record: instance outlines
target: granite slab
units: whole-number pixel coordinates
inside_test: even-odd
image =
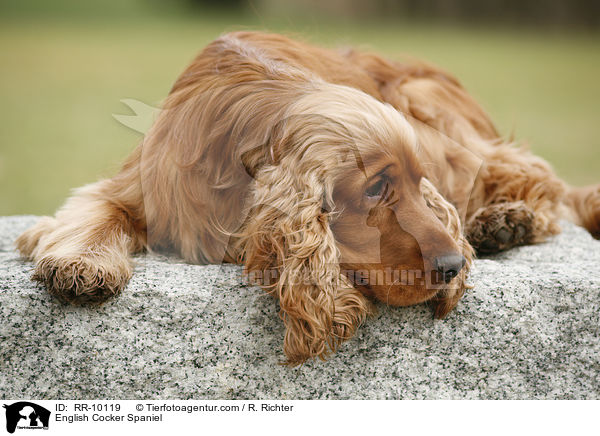
[[[283,326],[278,317],[278,302],[241,279],[241,267],[232,265],[191,266],[178,259],[151,254],[135,257],[135,275],[122,295],[97,308],[67,306],[50,297],[41,286],[29,280],[34,266],[20,258],[13,246],[14,239],[39,218],[32,216],[0,217],[0,394],[1,398],[64,399],[600,399],[600,243],[578,226],[563,222],[563,233],[540,245],[522,247],[476,261],[469,281],[474,285],[446,320],[433,320],[427,306],[394,308],[378,305],[379,311],[328,362],[312,361],[294,369],[279,364],[282,359]]]

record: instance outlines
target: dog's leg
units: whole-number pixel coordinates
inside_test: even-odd
[[[145,231],[143,221],[137,221],[132,215],[132,208],[128,208],[116,192],[137,196],[136,188],[119,189],[119,183],[114,180],[106,180],[80,188],[57,213],[55,218],[44,217],[33,227],[22,234],[16,241],[16,245],[22,254],[35,263],[34,279],[44,284],[50,293],[65,301],[76,303],[101,302],[118,293],[124,288],[132,273],[130,254],[141,249],[144,245]]]
[[[524,150],[506,145],[500,145],[495,148],[487,159],[479,174],[473,198],[469,205],[466,222],[466,233],[469,241],[480,253],[493,253],[520,245],[545,241],[547,237],[561,232],[557,221],[564,216],[565,185],[554,173],[546,162]]]
[[[571,188],[568,194],[566,203],[572,211],[574,216],[571,217],[575,223],[587,229],[595,239],[600,239],[600,185],[578,188]]]

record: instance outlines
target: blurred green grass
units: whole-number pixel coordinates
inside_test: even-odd
[[[380,51],[396,57],[403,54],[425,59],[455,74],[488,111],[503,133],[528,142],[533,150],[550,161],[561,176],[574,185],[600,182],[600,141],[598,133],[600,106],[600,39],[597,34],[536,32],[520,29],[449,27],[435,24],[326,22],[259,19],[254,15],[205,13],[192,16],[140,17],[122,20],[104,19],[3,19],[0,28],[0,96],[2,103],[0,111],[0,214],[51,214],[67,197],[70,189],[115,173],[123,159],[141,139],[141,135],[118,123],[110,114],[130,112],[119,102],[126,97],[157,105],[165,97],[178,74],[204,45],[225,31],[244,29],[272,30],[299,35],[311,41],[332,46],[355,45]]]

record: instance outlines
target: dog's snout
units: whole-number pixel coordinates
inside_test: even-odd
[[[466,262],[465,257],[460,254],[456,253],[452,253],[437,257],[434,262],[434,266],[436,270],[440,273],[443,279],[448,284],[453,278],[457,276],[459,272],[464,266]]]

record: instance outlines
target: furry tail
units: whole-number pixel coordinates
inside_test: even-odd
[[[577,224],[587,229],[595,239],[600,239],[600,185],[595,185],[577,188],[572,187],[567,194],[567,204],[570,208],[572,212],[573,221]]]

